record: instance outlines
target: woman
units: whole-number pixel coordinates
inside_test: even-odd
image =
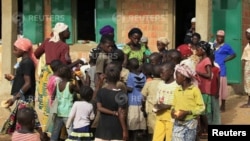
[[[43,125],[46,125],[48,119],[49,109],[49,103],[48,105],[49,100],[46,88],[46,85],[49,77],[52,73],[51,66],[50,68],[50,63],[54,60],[59,60],[64,64],[66,64],[70,66],[68,67],[72,67],[80,63],[85,63],[79,59],[73,63],[72,64],[71,58],[69,54],[70,53],[69,46],[70,45],[66,44],[66,40],[70,38],[70,33],[69,29],[67,25],[63,23],[56,23],[55,27],[53,29],[52,37],[50,38],[45,40],[38,49],[34,53],[37,59],[39,59],[44,53],[45,55],[45,62],[46,62],[45,66],[43,66],[39,80],[38,92],[39,98],[39,109],[42,109],[44,113],[44,117],[43,115],[42,120]]]

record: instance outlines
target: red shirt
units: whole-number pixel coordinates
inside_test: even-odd
[[[50,43],[49,39],[46,39],[39,48],[38,47],[34,53],[37,58],[40,58],[45,52],[45,56],[46,64],[49,64],[54,60],[58,59],[63,62],[62,63],[66,64],[70,64],[71,63],[71,59],[69,53],[70,52],[69,47],[67,44],[61,41],[59,41],[56,43],[51,41]]]
[[[219,90],[218,92],[219,87],[219,83],[220,73],[220,69],[218,67],[214,66],[213,68],[212,66],[212,73],[211,88],[211,95],[215,95],[218,94]]]
[[[211,79],[205,78],[201,76],[199,76],[199,81],[200,79],[199,86],[200,90],[202,94],[211,94]],[[206,66],[209,65],[211,66],[211,62],[209,58],[207,57],[205,58],[198,63],[196,67],[196,72],[202,73],[206,73]]]

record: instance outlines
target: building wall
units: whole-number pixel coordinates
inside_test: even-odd
[[[170,39],[169,35],[173,35],[168,32],[170,31],[169,26],[172,25],[173,20],[169,20],[172,9],[170,7],[169,9],[171,2],[172,4],[172,0],[125,0],[127,1],[122,0],[118,0],[117,7],[117,12],[118,38],[118,42],[126,43],[129,41],[128,37],[128,33],[130,29],[134,27],[138,27],[143,31],[143,35],[149,38],[149,46],[151,50],[156,51],[157,51],[156,42],[158,37],[166,36],[170,41],[172,37]],[[169,46],[171,47],[171,43]]]
[[[245,46],[248,42],[245,36],[245,32],[247,28],[250,28],[250,4],[249,0],[243,0],[242,3],[242,32],[243,30],[242,35],[242,46],[245,47]]]

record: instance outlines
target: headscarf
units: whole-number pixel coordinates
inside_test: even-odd
[[[188,65],[184,64],[177,64],[175,68],[175,75],[177,71],[178,72],[185,76],[185,77],[190,78],[192,83],[197,86],[198,86],[198,78],[196,72],[191,69]]]
[[[207,56],[210,56],[212,49],[211,51],[211,46],[208,42],[204,41],[200,41],[198,44],[198,47],[200,47],[206,52]]]
[[[169,43],[168,39],[166,38],[168,37],[161,37],[157,39],[157,41],[161,42],[166,45],[170,44]]]
[[[181,54],[183,59],[184,58],[191,56],[193,53],[190,46],[186,44],[183,44],[179,46],[178,45],[177,49]]]
[[[148,38],[144,36],[143,36],[140,41],[143,43],[148,42]]]
[[[221,36],[225,36],[225,31],[223,30],[218,30],[216,35]]]
[[[23,51],[28,52],[29,56],[33,62],[35,66],[36,67],[38,63],[38,61],[34,54],[33,49],[32,43],[29,39],[25,38],[19,38],[15,41],[14,46],[17,47],[19,49],[21,49]]]
[[[114,28],[109,25],[108,25],[104,26],[104,27],[100,29],[99,33],[102,35],[106,35],[112,33],[114,33]]]
[[[196,22],[196,18],[195,17],[191,19],[191,23],[195,23]]]
[[[52,36],[49,41],[55,42],[55,43],[59,41],[60,41],[59,33],[63,32],[64,31],[68,28],[68,25],[64,24],[65,23],[58,22],[57,24],[56,22],[55,28],[54,26],[53,31],[51,35],[52,35]]]
[[[248,33],[250,33],[250,28],[249,28],[245,31]]]

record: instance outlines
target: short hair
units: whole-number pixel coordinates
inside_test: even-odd
[[[182,56],[180,52],[178,50],[174,49],[170,49],[169,51],[168,49],[167,55],[171,57],[171,59],[176,59],[174,61],[178,64],[181,62]]]
[[[120,80],[121,66],[114,62],[112,62],[108,64],[105,69],[106,78],[108,82],[111,82],[116,83]]]
[[[195,32],[195,33],[192,34],[192,38],[195,37],[196,37],[200,40],[201,39],[201,35],[200,34]]]
[[[142,67],[142,72],[143,70],[144,75],[150,75],[151,77],[153,69],[153,65],[150,63],[144,63]]]
[[[161,65],[163,66],[161,68],[165,69],[169,69],[174,71],[175,67],[175,64],[172,62],[167,62]]]
[[[70,68],[71,67],[66,66],[68,65],[63,65],[59,68],[58,72],[58,76],[63,79],[71,80],[73,77],[72,72]]]
[[[124,59],[124,52],[121,50],[120,49],[117,49],[113,52],[112,57],[112,61],[123,63]]]
[[[80,92],[79,90],[80,96],[81,98],[89,102],[92,98],[94,90],[93,92],[93,89],[89,86],[84,86],[84,85],[80,87]]]
[[[163,57],[161,53],[157,52],[152,52],[154,53],[150,54],[149,58],[156,57],[157,59],[158,61],[158,59],[161,60],[162,60]]]
[[[152,70],[152,73],[153,77],[158,78],[160,78],[161,71],[162,63],[161,65],[159,64],[157,65],[155,65]]]
[[[137,58],[132,58],[128,60],[128,65],[129,69],[135,70],[139,69],[139,62]]]
[[[143,36],[143,34],[140,28],[133,28],[129,31],[128,36],[129,37],[130,37],[134,34],[140,34],[138,35]]]
[[[61,65],[62,66],[63,65],[62,61],[58,59],[51,61],[50,66],[53,72],[57,72]]]
[[[18,110],[17,115],[17,122],[22,126],[27,125],[25,126],[30,125],[33,123],[31,122],[35,120],[35,113],[34,109],[26,107],[24,108],[22,108]]]
[[[111,35],[102,35],[100,41],[100,43],[105,44],[103,43],[112,42],[114,43],[114,37]]]

